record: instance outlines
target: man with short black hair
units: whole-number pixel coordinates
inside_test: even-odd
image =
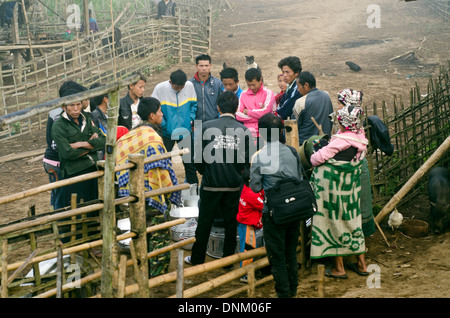
[[[251,132],[244,125],[235,119],[235,115],[238,105],[238,98],[236,94],[226,90],[217,100],[220,118],[206,122],[202,126],[202,147],[195,155],[196,168],[202,176],[202,181],[200,189],[200,194],[198,224],[195,235],[196,240],[192,248],[192,255],[185,258],[185,263],[193,265],[204,263],[207,246],[212,226],[219,209],[223,212],[225,235],[223,249],[223,257],[234,254],[236,246],[237,224],[237,216],[241,187],[243,183],[242,174],[245,167],[249,165]]]
[[[217,99],[223,90],[223,84],[221,80],[211,75],[212,64],[212,60],[210,56],[206,54],[202,54],[197,56],[195,62],[197,71],[194,76],[194,77],[189,80],[193,83],[196,92],[198,105],[196,113],[196,120],[200,120],[203,122],[218,118],[219,115],[217,109]]]
[[[185,147],[189,149],[193,149],[192,142],[192,128],[194,124],[195,116],[197,108],[197,97],[192,82],[188,81],[185,73],[180,69],[171,73],[169,80],[156,85],[152,94],[152,96],[160,101],[163,115],[162,125],[161,123],[164,144],[168,152],[171,152],[176,142],[180,148]],[[185,168],[186,177],[186,181],[191,184],[198,183],[198,179],[193,162],[193,154],[191,150],[190,154],[183,156],[183,164]],[[182,139],[185,142],[181,143]]]
[[[239,85],[239,78],[238,73],[236,69],[231,67],[227,67],[229,68],[224,68],[220,73],[221,80],[225,89],[223,90],[235,92],[239,99],[241,97],[240,96],[243,91]]]
[[[161,126],[163,119],[163,114],[161,108],[161,104],[157,98],[151,97],[147,97],[142,99],[140,103],[140,107],[138,107],[138,115],[142,118],[143,124],[148,126],[152,128],[162,137],[162,130]]]
[[[277,109],[277,113],[284,121],[292,116],[292,110],[294,106],[296,100],[301,97],[301,96],[297,89],[296,77],[301,73],[302,69],[301,61],[298,57],[294,56],[290,56],[282,59],[278,64],[278,66],[281,70],[285,81],[287,85],[287,89],[281,98]]]
[[[320,90],[316,88],[316,80],[313,74],[306,71],[299,74],[297,78],[297,84],[298,90],[302,97],[296,101],[293,111],[293,117],[297,120],[299,139],[299,144],[302,145],[304,141],[315,135],[319,135],[319,130],[311,118],[313,118],[322,128],[323,133],[331,137],[332,123],[330,116],[333,112],[333,106],[329,95],[326,91]]]
[[[118,122],[118,126],[124,126],[130,130],[134,128],[139,124],[141,119],[137,114],[137,110],[139,103],[140,99],[143,97],[145,89],[146,79],[140,72],[135,72],[131,75],[138,74],[139,76],[137,81],[129,85],[128,86],[128,92],[126,96],[120,99],[119,112]]]
[[[276,108],[275,95],[272,90],[264,86],[262,76],[260,70],[256,68],[249,68],[245,74],[245,78],[248,89],[242,93],[239,103],[239,108],[236,114],[236,119],[241,122],[250,129],[255,140],[256,146],[258,147],[264,142],[260,141],[260,135],[258,129],[258,119],[262,117],[265,114],[274,112]]]

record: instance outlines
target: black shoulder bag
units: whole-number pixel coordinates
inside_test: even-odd
[[[274,187],[265,191],[267,202],[272,219],[275,224],[280,225],[299,220],[305,220],[313,216],[317,210],[317,206],[315,196],[309,181],[305,179],[299,180],[292,178],[285,178],[278,181]],[[289,147],[293,152],[298,161],[298,158],[295,153],[297,151],[293,148]]]

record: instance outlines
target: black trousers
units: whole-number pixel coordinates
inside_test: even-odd
[[[201,186],[200,191],[199,214],[198,223],[195,234],[196,240],[192,248],[191,261],[194,264],[200,264],[204,263],[211,230],[214,220],[218,213],[219,207],[224,220],[224,228],[225,232],[223,254],[223,258],[234,254],[236,249],[237,239],[237,222],[236,218],[238,210],[240,191],[228,192],[205,191]]]
[[[278,225],[274,224],[268,212],[263,214],[262,218],[263,222],[263,233],[265,245],[268,257],[275,283],[275,289],[278,297],[283,298],[291,297],[295,296],[298,284],[298,268],[296,251],[300,232],[300,221],[292,222],[285,225]]]
[[[186,182],[190,184],[198,184],[198,180],[196,168],[194,164],[194,158],[193,147],[191,147],[190,152],[188,156],[190,156],[190,162],[185,162],[185,160],[183,160],[184,169],[185,169]],[[173,140],[164,136],[162,136],[163,142],[165,147],[168,152],[172,151],[173,148],[175,144],[176,140]],[[190,144],[193,145],[193,143]]]

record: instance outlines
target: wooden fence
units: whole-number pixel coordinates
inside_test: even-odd
[[[443,18],[444,21],[447,22],[450,20],[450,1],[446,0],[426,0],[426,2],[429,8],[436,14]]]
[[[441,69],[440,75],[434,79],[430,79],[427,89],[423,91],[417,84],[410,92],[410,106],[406,106],[402,99],[395,97],[392,105],[387,105],[383,101],[381,114],[377,111],[378,107],[375,103],[372,110],[366,109],[366,115],[376,115],[380,117],[390,131],[390,138],[394,148],[394,155],[388,156],[382,152],[372,143],[370,143],[368,160],[373,190],[373,203],[379,206],[385,204],[413,175],[445,140],[450,134],[450,92],[449,69]],[[424,190],[427,179],[423,178],[402,201],[403,204]],[[449,168],[450,154],[446,153],[436,164]],[[370,139],[369,124],[365,129]],[[388,116],[386,110],[388,106],[392,115]]]
[[[94,83],[105,84],[124,77],[136,71],[148,74],[159,71],[171,63],[189,60],[202,53],[209,53],[211,44],[211,9],[205,0],[198,0],[191,2],[180,2],[176,17],[167,17],[158,20],[151,16],[136,16],[136,12],[125,14],[131,5],[126,6],[124,10],[113,22],[114,28],[110,27],[103,31],[89,36],[80,35],[69,41],[55,41],[48,44],[14,44],[0,47],[0,51],[13,53],[17,61],[21,61],[21,55],[31,51],[34,52],[32,59],[24,63],[14,63],[10,70],[0,70],[0,115],[4,115],[27,108],[58,96],[58,88],[66,80],[74,80],[88,87]],[[0,137],[23,131],[31,131],[32,126],[42,128],[48,116],[38,116],[8,127],[0,132]],[[120,32],[121,38],[117,38]]]

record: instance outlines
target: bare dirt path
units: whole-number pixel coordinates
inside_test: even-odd
[[[438,75],[440,65],[446,66],[450,56],[449,26],[439,18],[432,15],[422,2],[409,2],[380,0],[376,3],[381,10],[381,28],[369,28],[366,21],[372,12],[367,12],[370,1],[350,0],[336,1],[260,0],[256,1],[229,1],[235,10],[226,8],[214,16],[212,39],[213,75],[218,77],[224,61],[234,66],[239,70],[242,88],[246,89],[243,75],[246,69],[245,55],[254,55],[257,63],[261,67],[266,85],[277,93],[276,78],[279,72],[277,62],[285,56],[295,55],[300,57],[304,68],[316,76],[318,88],[328,91],[333,98],[341,89],[349,87],[364,91],[364,102],[371,111],[373,103],[377,103],[380,112],[383,99],[387,102],[388,113],[395,95],[401,96],[407,105],[410,89],[417,82],[425,90],[428,77]],[[379,285],[350,271],[346,280],[325,279],[325,297],[379,298],[390,297],[422,297],[427,298],[450,297],[450,279],[448,263],[450,256],[450,233],[436,235],[430,234],[422,238],[410,238],[397,231],[393,232],[382,222],[382,228],[392,246],[388,247],[378,231],[367,239],[367,262],[377,267]],[[28,163],[25,159],[0,164],[0,192],[2,196],[32,188],[49,182],[40,162]],[[49,192],[44,194],[2,206],[0,212],[0,224],[25,217],[30,202],[37,204],[37,214],[47,211],[49,204]],[[45,147],[45,131],[24,135],[0,142],[0,156]],[[298,297],[317,297],[317,263],[313,263],[312,269],[301,275]],[[425,196],[421,196],[398,209],[405,216],[427,220],[428,204]],[[196,71],[192,63],[184,63],[169,68],[149,78],[146,93],[149,97],[156,83],[168,79],[170,72],[180,67],[190,76]],[[408,51],[415,51],[416,60],[409,63],[389,62],[389,59]],[[272,282],[257,289],[257,298],[271,298],[275,296]],[[361,66],[362,72],[355,73],[348,68],[345,61],[351,61]],[[173,295],[173,289],[169,292],[162,288],[160,295]],[[186,281],[188,287],[194,281]],[[214,297],[214,293],[204,297]]]

